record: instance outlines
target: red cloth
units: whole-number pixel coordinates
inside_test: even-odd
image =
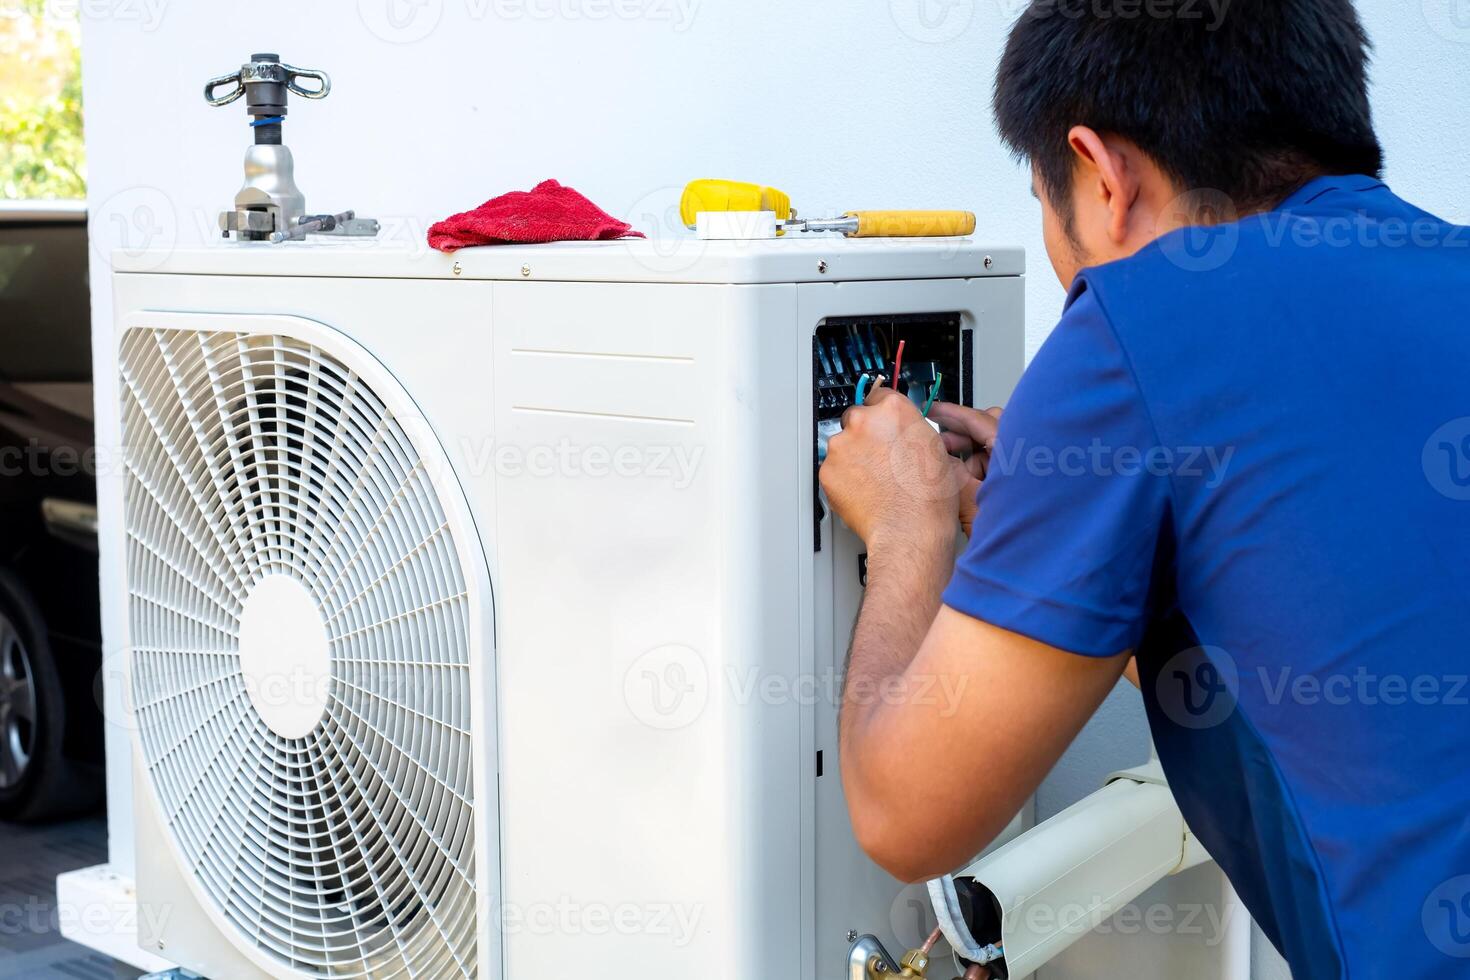
[[[493,198],[473,210],[453,215],[432,225],[427,233],[430,247],[448,252],[467,246],[515,243],[542,243],[558,241],[603,240],[644,236],[626,223],[613,218],[580,193],[553,180],[545,180],[529,192],[515,191]]]

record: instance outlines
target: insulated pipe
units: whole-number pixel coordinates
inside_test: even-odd
[[[1221,944],[1221,980],[1251,980],[1252,919],[1230,882],[1222,873],[1222,919],[1224,934]]]
[[[1163,878],[1209,860],[1190,833],[1156,762],[1148,765],[1116,776],[1106,787],[958,873],[929,883],[930,895],[946,938],[961,956],[980,963],[992,962],[1003,949],[1004,976],[1023,977],[1041,967]]]

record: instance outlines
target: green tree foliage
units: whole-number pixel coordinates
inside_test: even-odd
[[[20,4],[0,0],[0,198],[15,199],[81,198],[85,196],[85,166],[82,127],[80,55],[75,10],[70,17],[58,16],[37,0],[25,0]]]

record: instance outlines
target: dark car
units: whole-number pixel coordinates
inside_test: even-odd
[[[41,820],[97,806],[103,794],[103,734],[98,685],[101,660],[92,409],[90,314],[86,214],[81,204],[0,202],[0,819]]]

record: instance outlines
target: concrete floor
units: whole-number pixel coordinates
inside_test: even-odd
[[[45,826],[0,824],[0,980],[115,980],[139,977],[139,972],[63,939],[57,930],[55,878],[58,873],[105,862],[107,853],[105,817],[98,815]]]

